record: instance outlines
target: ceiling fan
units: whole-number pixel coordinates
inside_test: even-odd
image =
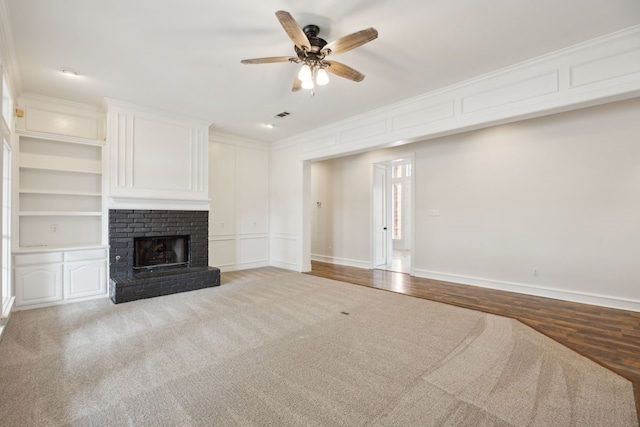
[[[318,36],[320,29],[315,25],[308,25],[301,29],[291,14],[285,11],[277,11],[275,15],[289,37],[294,43],[295,56],[284,56],[249,59],[241,60],[242,64],[262,64],[267,63],[290,62],[298,64],[303,64],[293,83],[292,91],[296,92],[302,89],[310,89],[313,96],[315,85],[323,85],[329,82],[327,71],[335,75],[357,82],[363,81],[365,75],[354,69],[337,61],[325,59],[330,55],[342,53],[351,50],[377,38],[379,33],[373,28],[365,29],[342,37],[329,43]]]

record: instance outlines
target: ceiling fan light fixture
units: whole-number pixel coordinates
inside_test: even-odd
[[[324,68],[320,68],[317,72],[316,77],[316,84],[321,85],[325,85],[329,82],[329,78],[328,74]]]
[[[304,89],[313,89],[315,85],[312,79],[307,79],[309,80],[302,80],[302,85],[300,86]]]
[[[312,81],[312,72],[310,67],[308,64],[304,64],[301,68],[298,74],[298,78],[303,82],[308,81]]]

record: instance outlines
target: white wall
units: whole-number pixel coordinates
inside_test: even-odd
[[[310,264],[311,232],[311,215],[314,209],[311,194],[309,162],[404,145],[514,122],[632,98],[640,96],[640,25],[554,52],[434,91],[306,132],[272,144],[272,180],[272,190],[278,191],[277,196],[283,198],[280,185],[294,189],[288,197],[299,204],[278,200],[280,209],[271,209],[272,225],[283,220],[302,225],[299,232],[285,236],[291,242],[299,242],[300,252],[282,251],[277,264],[295,269],[306,270]],[[358,263],[368,261],[356,259],[362,254],[339,253],[340,262]],[[280,236],[271,235],[272,249],[282,243]],[[302,188],[287,180],[300,175]],[[288,157],[291,163],[287,163],[287,152],[293,152],[297,155]],[[332,255],[341,249],[332,246]],[[392,155],[387,160],[406,156]],[[350,181],[349,186],[358,184]]]
[[[637,287],[640,268],[637,258],[640,250],[640,98],[508,124],[390,149],[312,164],[312,254],[332,258],[334,262],[350,264],[354,261],[370,263],[371,163],[402,157],[410,150],[415,153],[415,244],[414,263],[415,275],[640,311],[640,299]],[[428,216],[430,209],[438,209],[441,216]],[[321,209],[315,206],[316,199],[323,199]]]
[[[270,169],[270,213],[271,243],[270,247],[271,265],[298,271],[305,271],[310,269],[309,256],[309,249],[304,243],[307,239],[309,231],[308,221],[304,220],[308,216],[305,212],[309,205],[309,194],[304,194],[305,181],[308,177],[309,171],[308,165],[301,161],[300,150],[298,146],[293,145],[280,148],[271,152]]]
[[[209,194],[210,200],[209,223],[209,265],[218,267],[223,271],[227,271],[265,266],[269,264],[269,154],[266,144],[222,134],[211,134],[209,144]]]

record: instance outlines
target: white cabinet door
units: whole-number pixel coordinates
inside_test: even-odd
[[[47,264],[42,265],[19,267],[15,267],[16,306],[18,307],[62,300],[63,296],[62,281],[62,264]]]
[[[71,299],[98,295],[106,293],[106,271],[107,267],[106,260],[93,260],[87,261],[65,263],[64,270],[64,278],[65,299]]]

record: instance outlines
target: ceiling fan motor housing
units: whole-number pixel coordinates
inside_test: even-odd
[[[320,29],[317,25],[310,24],[304,27],[303,31],[307,37],[311,46],[311,53],[318,53],[327,43],[326,41],[318,36]]]

